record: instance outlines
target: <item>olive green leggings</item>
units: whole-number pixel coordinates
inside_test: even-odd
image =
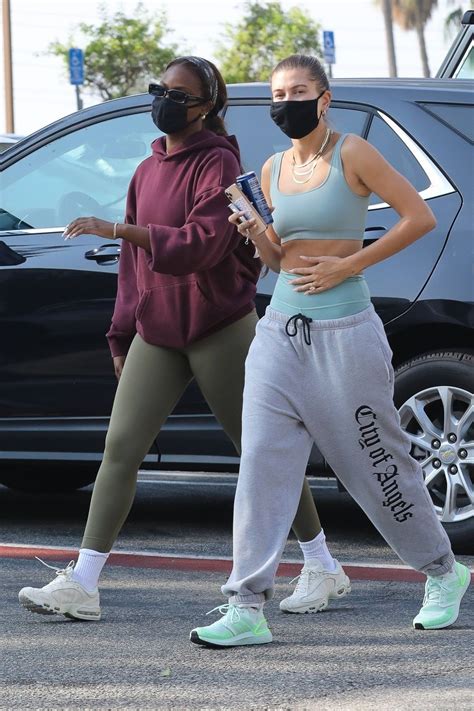
[[[149,345],[137,334],[129,350],[117,389],[106,439],[104,456],[95,483],[82,547],[103,552],[110,551],[119,532],[127,517],[134,499],[138,469],[164,423],[194,376],[212,411],[240,453],[242,399],[244,380],[244,364],[250,344],[254,337],[257,316],[254,311],[233,324],[183,349],[171,349]],[[299,541],[311,540],[322,530],[309,485],[305,480],[293,528]]]

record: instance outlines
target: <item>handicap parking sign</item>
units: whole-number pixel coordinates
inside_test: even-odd
[[[336,64],[335,51],[335,46],[334,31],[323,31],[323,45],[324,59],[327,64]]]
[[[84,54],[82,49],[76,48],[71,48],[69,51],[69,61],[70,83],[74,85],[80,85],[84,83]]]

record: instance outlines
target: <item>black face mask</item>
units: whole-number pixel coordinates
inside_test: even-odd
[[[272,102],[270,110],[270,114],[272,119],[281,130],[289,137],[295,139],[300,139],[312,132],[318,125],[321,117],[317,115],[318,100],[326,91],[325,89],[317,98],[308,100],[298,101],[296,100]]]
[[[184,130],[190,125],[199,120],[202,117],[199,115],[194,119],[188,122],[187,117],[187,105],[178,103],[166,97],[165,98],[155,97],[152,103],[152,119],[159,130],[166,134],[171,134],[178,133]]]

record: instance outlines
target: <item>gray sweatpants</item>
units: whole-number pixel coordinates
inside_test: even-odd
[[[288,316],[270,309],[259,323],[247,358],[244,395],[241,463],[234,508],[233,571],[221,591],[233,602],[256,602],[271,598],[276,572],[296,510],[309,454],[314,441],[349,492],[400,558],[415,569],[431,575],[440,575],[450,570],[454,562],[449,540],[437,517],[423,480],[421,468],[410,455],[410,441],[401,429],[398,414],[393,402],[393,373],[390,348],[382,324],[372,305],[360,313],[335,320],[291,323],[286,331]]]

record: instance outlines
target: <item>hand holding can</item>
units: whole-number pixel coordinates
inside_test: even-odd
[[[246,196],[254,206],[262,218],[266,225],[273,223],[272,211],[269,206],[266,200],[255,172],[251,171],[237,177],[236,182]]]

